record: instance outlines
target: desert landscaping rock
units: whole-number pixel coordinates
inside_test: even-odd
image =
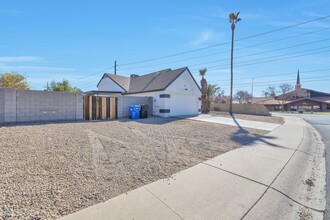
[[[89,122],[42,124],[7,126],[0,128],[0,219],[54,219],[107,200],[111,198],[162,178],[166,178],[177,172],[241,146],[240,139],[234,139],[233,134],[238,135],[238,129],[231,126],[187,120],[182,120],[167,118],[151,118],[137,121],[125,120],[106,122]],[[252,140],[266,133],[266,131],[247,129],[242,140]]]

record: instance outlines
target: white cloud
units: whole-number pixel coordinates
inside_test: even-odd
[[[26,62],[37,61],[41,61],[42,59],[40,57],[36,56],[11,56],[13,57],[9,56],[2,56],[4,57],[0,57],[0,62],[4,63],[13,62]]]
[[[190,43],[193,45],[199,45],[203,43],[208,41],[213,35],[213,32],[212,31],[208,31],[203,33],[198,38]]]

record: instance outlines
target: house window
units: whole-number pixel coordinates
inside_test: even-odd
[[[162,98],[170,98],[170,94],[160,94],[159,97]]]
[[[162,113],[170,113],[170,109],[159,109],[159,112]]]

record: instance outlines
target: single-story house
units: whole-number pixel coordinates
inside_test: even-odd
[[[153,97],[153,115],[164,117],[188,115],[196,115],[201,113],[201,89],[187,67],[176,69],[175,70],[167,69],[140,76],[135,74],[131,75],[130,77],[112,74],[104,74],[99,82],[97,86],[99,93],[107,94],[111,94],[114,96],[126,96],[149,97]]]
[[[278,96],[265,98],[261,97],[253,98],[251,102],[253,104],[260,104],[265,106],[268,110],[273,111],[282,110],[288,111],[292,110],[319,111],[330,111],[330,94],[301,87],[300,80],[299,72],[298,70],[296,85],[294,90],[284,94]]]

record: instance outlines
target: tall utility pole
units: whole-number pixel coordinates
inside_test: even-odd
[[[114,67],[114,75],[116,75],[117,67],[116,61],[115,60]]]
[[[253,98],[253,91],[254,87],[253,89],[254,85],[254,78],[252,78],[252,85],[251,94],[251,98]],[[251,101],[252,101],[252,100],[251,99]]]
[[[233,58],[234,40],[234,36],[235,24],[240,21],[241,21],[241,18],[238,18],[238,16],[240,12],[236,13],[230,13],[229,16],[229,21],[231,24],[232,35],[231,50],[231,76],[230,93],[230,101],[229,112],[231,116],[233,114],[232,110],[233,94]]]

